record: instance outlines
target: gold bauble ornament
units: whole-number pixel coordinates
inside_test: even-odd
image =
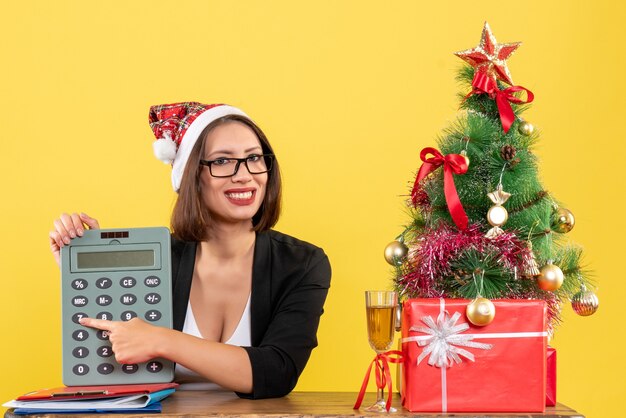
[[[571,305],[573,309],[578,315],[585,316],[589,316],[595,313],[599,306],[599,301],[597,296],[593,291],[588,291],[584,285],[581,285],[581,290],[572,297],[571,301]]]
[[[575,219],[572,212],[565,208],[559,208],[552,214],[552,219],[551,228],[556,232],[562,233],[566,233],[570,232],[573,228],[575,223]]]
[[[518,131],[521,135],[528,136],[532,135],[534,131],[534,126],[530,123],[526,121],[522,121],[519,125],[518,127]]]
[[[385,259],[390,265],[395,266],[399,266],[403,263],[407,256],[408,252],[408,247],[403,243],[399,241],[394,240],[385,247],[384,254]]]
[[[560,288],[563,282],[564,277],[563,273],[559,267],[553,264],[551,260],[549,260],[546,265],[545,265],[540,269],[540,273],[537,277],[537,283],[539,287],[543,290],[550,291],[554,291]]]
[[[466,315],[469,321],[473,324],[477,326],[483,326],[487,325],[492,322],[495,317],[496,312],[494,304],[490,300],[486,298],[481,297],[477,297],[468,304],[466,308]]]

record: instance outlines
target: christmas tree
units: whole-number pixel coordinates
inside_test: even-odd
[[[541,299],[547,302],[549,331],[559,322],[562,302],[570,300],[575,311],[582,315],[590,315],[598,308],[598,301],[592,289],[588,272],[581,265],[582,249],[566,240],[565,234],[574,227],[574,218],[540,182],[538,172],[538,160],[532,149],[540,138],[538,131],[531,124],[520,117],[535,96],[526,88],[514,85],[506,62],[521,43],[498,44],[486,22],[479,46],[455,54],[469,64],[460,69],[457,77],[463,89],[459,94],[461,114],[438,139],[438,148],[424,148],[420,155],[422,163],[411,191],[409,206],[411,221],[404,231],[385,250],[385,259],[395,267],[394,284],[402,298],[464,298],[473,300],[468,307],[468,319],[478,325],[489,323],[495,313],[490,299]]]

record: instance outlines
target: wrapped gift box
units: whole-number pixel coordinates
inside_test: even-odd
[[[556,400],[556,350],[548,345],[546,359],[547,363],[546,372],[546,406],[555,406],[557,401]],[[403,392],[402,383],[402,375],[403,371],[402,367],[402,363],[397,365],[396,388],[401,397]],[[397,351],[402,351],[402,341],[399,339]]]
[[[546,406],[556,406],[556,356],[556,350],[551,347],[547,347],[547,364],[546,387]]]
[[[475,326],[467,320],[465,312],[469,299],[411,299],[404,302],[402,328],[402,348],[404,359],[402,370],[402,403],[411,412],[544,412],[546,399],[546,359],[547,339],[545,302],[536,300],[493,300],[496,310],[495,319],[488,325],[481,327]],[[437,367],[438,356],[442,356],[447,366]]]

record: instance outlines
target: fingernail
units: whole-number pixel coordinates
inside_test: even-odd
[[[70,231],[70,234],[71,238],[75,238],[76,237],[76,233],[74,231]]]
[[[70,244],[70,239],[68,237],[64,237],[63,240],[66,244]]]
[[[81,228],[77,229],[77,234],[80,236],[82,236],[84,232],[85,231]]]

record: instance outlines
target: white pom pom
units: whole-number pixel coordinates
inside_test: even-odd
[[[175,158],[177,150],[177,146],[175,142],[170,137],[169,132],[165,132],[163,137],[156,140],[153,144],[153,148],[155,156],[160,160],[167,164],[171,164]]]

